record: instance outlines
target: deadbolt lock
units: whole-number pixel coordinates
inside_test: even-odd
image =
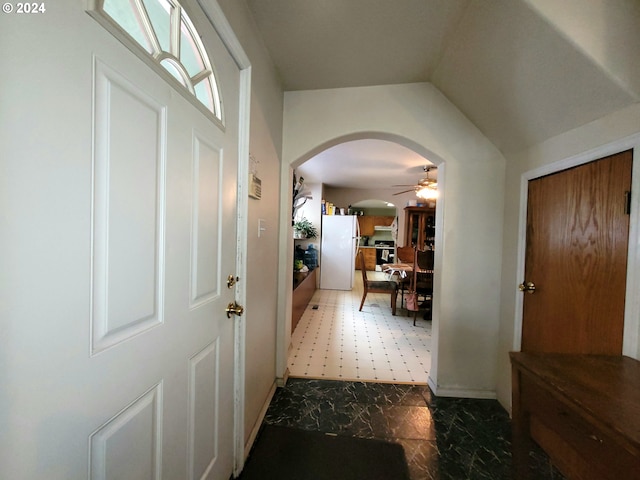
[[[532,294],[535,292],[536,288],[535,284],[532,282],[523,282],[525,283],[521,283],[518,287],[521,292],[526,292],[530,294]]]
[[[233,287],[239,280],[239,277],[237,277],[233,275],[229,275],[227,279],[227,286],[229,289]]]

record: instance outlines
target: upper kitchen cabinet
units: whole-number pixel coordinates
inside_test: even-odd
[[[359,216],[358,218],[360,229],[360,235],[370,237],[374,235],[376,226],[391,226],[396,216],[385,216],[365,215],[363,216]]]
[[[435,241],[435,207],[405,207],[405,246],[417,246],[419,250],[433,249]]]

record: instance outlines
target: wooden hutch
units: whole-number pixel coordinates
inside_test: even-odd
[[[405,246],[417,246],[419,250],[433,249],[435,241],[435,206],[431,207],[427,206],[426,207],[410,206],[404,209],[405,213]]]

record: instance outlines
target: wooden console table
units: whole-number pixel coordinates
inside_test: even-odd
[[[600,480],[607,479],[623,480],[640,479],[640,362],[625,356],[613,356],[525,353],[510,353],[512,366],[513,460],[516,479],[530,479],[529,456],[532,438],[542,447],[559,470],[570,479]]]

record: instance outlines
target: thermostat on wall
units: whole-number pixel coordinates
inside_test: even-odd
[[[261,199],[261,181],[258,177],[253,174],[249,174],[249,196],[256,199]]]

